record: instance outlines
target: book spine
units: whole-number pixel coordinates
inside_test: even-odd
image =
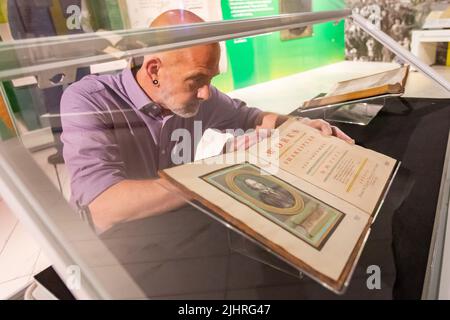
[[[60,2],[60,0],[52,0],[52,5],[50,8],[50,12],[54,27],[57,35],[63,35],[67,34],[66,20]]]
[[[9,41],[13,40],[13,39],[10,26],[8,22],[8,21],[7,0],[0,0],[0,41]]]
[[[3,24],[8,22],[7,7],[7,0],[0,0],[0,24]]]
[[[124,29],[130,29],[131,27],[130,19],[129,17],[127,4],[126,1],[128,0],[118,0],[119,9],[120,11]]]
[[[89,17],[89,23],[92,29],[93,30],[95,31],[99,29],[100,27],[98,23],[98,21],[95,8],[94,1],[86,1],[86,8],[89,13],[88,15]]]
[[[104,6],[106,10],[107,17],[110,30],[120,30],[124,28],[124,25],[122,20],[122,16],[118,0],[104,0]]]
[[[394,86],[384,85],[386,86],[377,87],[345,94],[316,99],[310,100],[303,103],[303,108],[307,109],[317,107],[321,107],[323,106],[336,104],[348,101],[349,103],[353,100],[361,99],[371,97],[388,93],[394,93],[399,86]]]
[[[104,1],[102,0],[96,0],[94,1],[88,1],[88,5],[91,17],[92,17],[92,21],[91,21],[93,29],[96,30],[101,29],[105,30],[109,30],[110,28],[106,14],[104,6]]]
[[[450,43],[449,41],[447,49],[447,53],[446,66],[450,66]]]

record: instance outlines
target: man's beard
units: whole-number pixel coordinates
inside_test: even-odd
[[[184,104],[181,104],[175,101],[174,97],[175,96],[170,93],[167,93],[163,94],[163,101],[165,101],[165,106],[174,114],[179,116],[183,118],[190,118],[196,116],[198,113],[201,101],[196,99],[190,101]]]
[[[196,103],[191,103],[185,106],[181,107],[179,107],[171,108],[171,111],[175,114],[183,118],[189,118],[193,117],[197,115],[200,107],[200,103],[198,102],[194,102]]]

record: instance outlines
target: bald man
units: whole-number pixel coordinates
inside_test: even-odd
[[[153,54],[145,57],[142,66],[138,69],[128,68],[116,75],[88,76],[67,88],[61,101],[61,109],[63,130],[64,158],[71,177],[71,202],[80,209],[85,209],[98,232],[102,232],[119,223],[149,217],[181,207],[186,202],[173,195],[175,191],[165,180],[158,179],[157,171],[174,165],[170,155],[177,141],[171,141],[171,135],[174,130],[181,128],[194,132],[194,121],[201,121],[203,131],[209,128],[221,130],[232,129],[272,129],[285,121],[287,117],[250,108],[243,102],[229,97],[211,85],[211,79],[219,73],[220,48],[218,43]],[[162,14],[153,21],[151,27],[202,22],[203,20],[191,12],[182,10],[172,10]],[[350,138],[324,121],[304,119],[306,123],[328,135],[332,134],[351,142]],[[194,151],[194,140],[191,145]]]

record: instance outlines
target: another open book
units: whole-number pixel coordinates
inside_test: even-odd
[[[400,94],[404,93],[406,83],[409,71],[409,66],[405,66],[392,70],[360,78],[339,82],[335,86],[327,95],[307,101],[305,101],[302,107],[304,109],[319,107],[368,98],[390,94]]]
[[[278,129],[276,133],[247,150],[218,156],[160,171],[160,175],[178,187],[187,198],[197,200],[222,219],[275,253],[295,267],[334,291],[342,292],[349,280],[374,220],[398,166],[398,162],[392,158],[356,145],[349,144],[337,138],[324,136],[318,131],[291,118]]]

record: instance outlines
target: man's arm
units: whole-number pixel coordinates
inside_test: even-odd
[[[238,99],[233,99],[212,86],[211,102],[207,107],[214,109],[209,111],[212,117],[206,126],[222,130],[237,128],[245,130],[252,129],[256,129],[255,132],[238,136],[229,141],[224,147],[224,152],[231,152],[237,150],[246,149],[269,135],[271,130],[276,128],[292,117],[275,113],[263,112],[256,108],[249,108],[246,103]],[[332,135],[351,143],[355,141],[349,137],[338,128],[321,119],[316,119],[302,118],[302,123],[319,130],[325,135]]]
[[[114,131],[107,123],[110,123],[109,114],[99,106],[95,94],[88,90],[97,86],[97,82],[88,79],[75,84],[68,88],[64,93],[61,103],[61,114],[63,130],[62,139],[64,146],[64,155],[66,166],[69,172],[71,181],[71,201],[79,206],[87,206],[97,231],[102,232],[118,223],[156,215],[179,207],[186,203],[175,193],[179,192],[165,181],[160,179],[132,180],[127,176],[121,150]]]
[[[175,194],[179,191],[164,179],[155,179],[153,180],[124,180],[117,183],[103,192],[89,204],[89,209],[91,213],[93,221],[97,229],[101,232],[108,229],[118,223],[135,220],[164,213],[182,206],[187,202]],[[272,128],[278,120],[277,126],[289,118],[274,114],[265,113],[265,116],[260,119],[261,124],[260,128]]]
[[[130,221],[160,214],[173,210],[186,204],[186,200],[177,195],[178,190],[176,189],[166,181],[162,179],[157,179],[153,180],[124,180],[110,187],[93,200],[88,206],[91,213],[92,219],[98,231],[102,232],[119,223]]]

